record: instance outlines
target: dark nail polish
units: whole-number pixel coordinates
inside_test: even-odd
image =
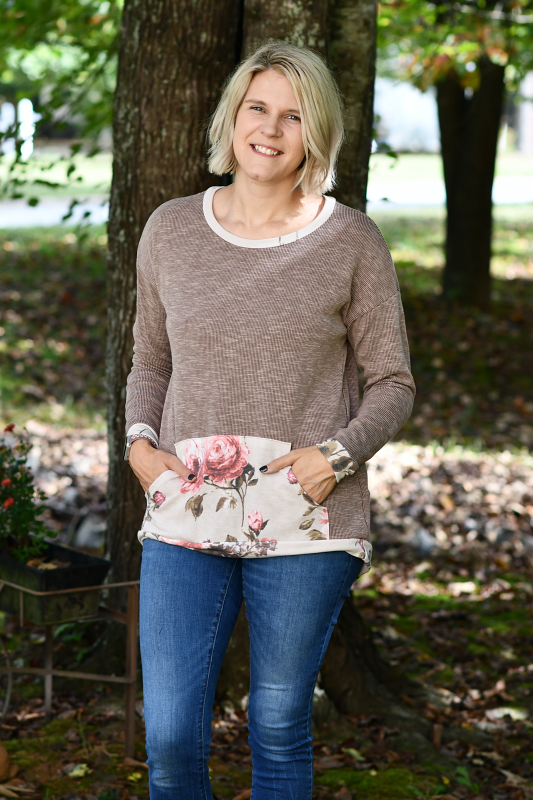
[[[189,481],[193,481],[196,477],[194,473],[191,473],[187,476],[188,480]]]
[[[264,473],[268,471],[268,466],[266,465],[262,466],[259,469],[260,472]]]

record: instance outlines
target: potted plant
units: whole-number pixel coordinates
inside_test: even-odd
[[[57,534],[46,527],[41,519],[46,495],[35,487],[33,475],[27,463],[30,446],[24,438],[13,433],[15,425],[8,425],[0,437],[0,583],[4,580],[40,592],[100,585],[109,571],[110,561],[59,545],[49,540]],[[23,598],[23,618],[36,624],[53,624],[95,616],[98,608],[99,591],[52,595],[40,597],[25,592]],[[5,584],[0,593],[0,610],[12,613],[20,613],[20,591]]]

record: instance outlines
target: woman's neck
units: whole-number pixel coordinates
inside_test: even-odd
[[[323,198],[316,195],[304,195],[299,188],[293,189],[296,175],[274,185],[252,180],[240,170],[237,170],[234,183],[216,192],[213,199],[213,212],[217,220],[227,231],[243,238],[254,239],[272,238],[294,232],[312,222],[322,207]]]

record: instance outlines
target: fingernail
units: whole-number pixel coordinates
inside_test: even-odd
[[[195,479],[196,477],[194,473],[190,473],[187,477],[189,482]]]
[[[261,466],[259,469],[260,472],[264,473],[268,471],[268,465],[263,465],[265,466]]]

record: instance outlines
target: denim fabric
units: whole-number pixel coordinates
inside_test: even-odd
[[[319,668],[340,609],[364,562],[342,551],[293,556],[245,559],[221,557],[147,539],[143,546],[140,604],[140,633],[150,791],[150,800],[212,800],[207,765],[215,687],[221,665],[244,595],[250,632],[251,679],[249,701],[249,738],[253,761],[253,800],[311,800],[313,777],[311,722],[313,693]]]

